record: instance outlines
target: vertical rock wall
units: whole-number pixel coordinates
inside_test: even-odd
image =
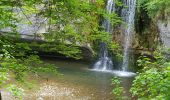
[[[159,19],[157,23],[159,31],[160,37],[161,40],[164,46],[170,48],[170,18],[169,18],[164,21],[160,20]]]

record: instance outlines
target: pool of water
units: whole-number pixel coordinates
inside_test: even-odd
[[[82,100],[87,100],[84,98],[88,98],[88,100],[114,100],[114,97],[112,93],[111,95],[111,92],[114,87],[115,86],[111,85],[111,81],[112,77],[117,76],[121,78],[122,84],[126,92],[125,95],[127,95],[130,99],[130,93],[128,92],[130,87],[132,83],[134,73],[123,73],[119,71],[105,72],[92,70],[90,69],[89,68],[90,65],[79,61],[61,60],[51,59],[44,59],[46,62],[54,64],[58,67],[59,73],[60,71],[63,75],[59,77],[53,77],[52,79],[57,81],[57,82],[72,88],[76,90],[74,91],[78,91],[78,93],[74,95],[76,95]]]
[[[57,76],[50,74],[52,73],[46,74],[43,78],[31,77],[36,80],[39,85],[39,87],[26,91],[27,92],[24,97],[24,100],[115,100],[113,95],[111,92],[114,87],[115,86],[111,85],[111,81],[112,77],[116,76],[120,77],[122,82],[121,84],[126,92],[124,95],[128,96],[131,100],[131,96],[129,92],[128,92],[132,83],[133,77],[134,76],[130,73],[126,73],[118,74],[122,72],[117,71],[107,72],[97,71],[89,69],[90,65],[79,61],[62,60],[54,59],[43,59],[44,61],[48,63],[55,64],[59,71],[59,72],[64,75]]]

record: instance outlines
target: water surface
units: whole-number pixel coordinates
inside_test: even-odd
[[[63,74],[62,76],[56,77],[52,75],[49,74],[48,77],[48,82],[40,82],[42,83],[46,83],[46,85],[55,84],[56,87],[60,88],[60,90],[54,90],[54,92],[68,92],[70,93],[63,93],[59,95],[61,96],[56,97],[54,96],[52,100],[114,100],[114,97],[112,93],[111,95],[111,92],[114,87],[115,86],[111,85],[111,81],[112,77],[116,76],[116,73],[104,72],[89,70],[89,64],[84,63],[80,61],[61,60],[53,59],[44,59],[44,61],[48,63],[55,64],[58,68],[59,72]],[[126,91],[128,91],[131,85],[133,78],[134,77],[121,77],[122,85]],[[130,99],[130,94],[127,92],[126,92],[125,96],[126,94]],[[62,88],[65,88],[65,90],[62,90]],[[49,95],[49,97],[48,100],[50,97]],[[56,94],[54,93],[56,95],[57,93]]]
[[[47,63],[55,64],[58,68],[59,72],[63,74],[63,75],[58,76],[51,74],[53,73],[44,74],[43,77],[31,76],[30,81],[35,80],[38,85],[36,87],[32,87],[32,89],[27,89],[26,87],[25,91],[24,100],[115,100],[115,98],[111,92],[114,87],[111,83],[111,78],[117,75],[121,76],[120,71],[109,72],[105,72],[97,71],[89,69],[89,64],[79,61],[63,60],[53,59],[49,59],[45,58],[47,59],[42,59]],[[120,77],[122,82],[121,84],[124,88],[126,92],[125,95],[130,99],[132,98],[131,97],[128,91],[132,83],[133,77],[128,76],[124,77]],[[2,93],[4,100],[15,100],[15,98],[12,98],[9,93],[3,92]],[[123,76],[128,74],[129,76],[129,73],[123,72]]]

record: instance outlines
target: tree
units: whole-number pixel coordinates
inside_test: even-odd
[[[9,78],[10,77],[15,79],[19,82],[24,83],[28,73],[33,73],[37,74],[40,71],[44,72],[49,71],[54,71],[53,73],[57,73],[55,66],[46,64],[39,60],[39,58],[31,49],[29,44],[16,42],[14,38],[9,36],[14,36],[16,39],[20,36],[17,30],[18,28],[18,24],[22,22],[23,17],[18,13],[22,13],[27,21],[23,23],[32,24],[29,17],[35,15],[46,20],[48,24],[48,34],[44,34],[45,40],[48,44],[44,44],[40,47],[45,47],[51,44],[55,46],[46,51],[53,50],[71,57],[80,58],[79,54],[82,54],[77,46],[87,45],[91,44],[93,49],[95,47],[94,43],[98,41],[102,41],[108,44],[111,49],[119,48],[117,44],[111,41],[112,36],[103,30],[102,26],[99,23],[102,17],[112,19],[112,26],[118,25],[121,21],[119,17],[114,13],[108,15],[104,9],[105,4],[104,0],[96,0],[92,2],[87,0],[0,0],[0,22],[1,23],[0,30],[9,29],[9,30],[4,37],[2,32],[0,39],[0,49],[1,47],[0,56],[0,74],[1,72],[0,81],[0,86],[6,85]],[[18,88],[13,84],[9,86],[9,91],[13,92],[14,96],[20,97],[22,89]]]
[[[167,17],[168,17],[170,13],[170,9],[169,4],[170,6],[170,1],[168,0],[138,0],[138,4],[139,8],[138,6],[139,10],[137,11],[140,11],[140,8],[144,8],[148,13],[148,14],[151,18],[156,19],[160,18],[163,19],[167,19]]]

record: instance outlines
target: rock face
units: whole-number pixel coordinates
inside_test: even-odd
[[[162,21],[163,20],[158,20],[158,22],[157,23],[160,34],[160,38],[164,46],[168,47],[169,49],[170,47],[170,18],[166,19],[168,20]]]

